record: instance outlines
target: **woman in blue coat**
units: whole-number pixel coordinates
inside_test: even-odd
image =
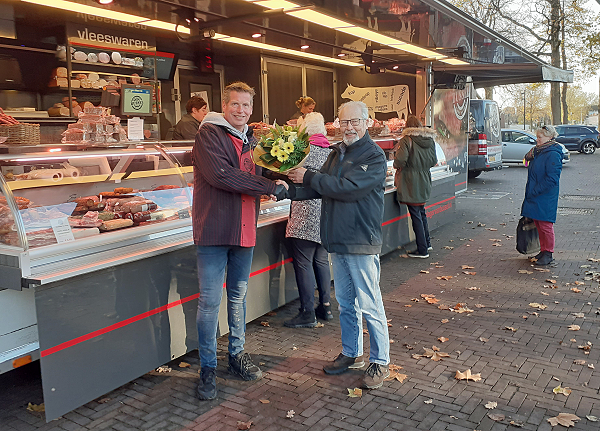
[[[537,145],[526,154],[524,163],[528,168],[528,177],[525,192],[525,197],[520,215],[533,219],[538,230],[541,252],[533,259],[536,265],[548,265],[554,261],[552,256],[555,242],[554,229],[553,225],[556,221],[559,191],[559,183],[562,167],[562,147],[553,139],[558,135],[553,126],[548,125],[536,130]]]

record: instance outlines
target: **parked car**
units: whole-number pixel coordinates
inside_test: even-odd
[[[555,127],[558,134],[557,141],[563,144],[570,150],[586,154],[593,154],[600,145],[600,135],[596,127],[584,125],[559,125]]]
[[[468,178],[474,178],[480,175],[484,171],[489,171],[497,169],[502,169],[502,147],[500,137],[500,121],[498,105],[495,101],[490,100],[470,99],[470,115],[468,141]]]
[[[506,163],[522,163],[524,158],[524,157],[531,148],[536,145],[536,135],[531,132],[519,129],[502,129],[501,133],[502,145],[502,160]],[[563,144],[559,143],[561,145],[563,152],[563,164],[564,164],[570,161],[570,152]]]

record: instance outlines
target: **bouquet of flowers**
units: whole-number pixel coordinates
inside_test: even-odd
[[[310,151],[308,136],[304,129],[300,130],[297,128],[289,126],[280,126],[276,124],[273,130],[262,136],[259,142],[253,152],[253,160],[257,165],[276,172],[285,173],[294,168],[301,166],[304,162]]]

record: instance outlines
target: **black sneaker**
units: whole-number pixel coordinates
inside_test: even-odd
[[[427,258],[429,257],[429,253],[421,254],[416,250],[407,253],[408,256],[414,258]]]
[[[331,320],[333,319],[333,315],[331,309],[331,305],[329,305],[319,304],[315,309],[315,313],[316,317],[322,320]]]
[[[365,363],[364,362],[361,355],[356,358],[348,357],[340,353],[336,359],[330,364],[323,367],[323,369],[326,374],[333,375],[341,374],[345,372],[349,369],[354,369],[363,367]]]
[[[542,255],[534,264],[538,266],[545,266],[554,262],[554,260],[551,252],[544,251],[546,252],[542,252]]]
[[[216,369],[208,367],[201,367],[200,380],[197,389],[197,397],[201,400],[210,400],[215,399],[217,395],[216,382]]]
[[[244,352],[240,352],[237,356],[233,356],[229,353],[229,371],[233,374],[237,375],[243,379],[248,381],[261,379],[262,375],[262,372],[259,367],[253,364],[249,354]]]
[[[292,328],[302,328],[309,327],[307,328],[316,327],[317,323],[314,310],[304,310],[299,312],[294,318],[284,321],[284,326]]]
[[[374,389],[378,388],[382,386],[384,381],[390,374],[388,365],[382,365],[375,363],[371,363],[365,371],[363,382],[363,387],[369,389]]]

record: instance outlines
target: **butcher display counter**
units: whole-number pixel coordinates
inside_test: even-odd
[[[191,147],[166,147],[159,143],[143,143],[124,148],[93,149],[86,151],[61,151],[0,155],[0,261],[0,313],[8,318],[0,320],[0,372],[40,358],[46,417],[51,420],[197,348],[196,316],[198,285],[190,214],[192,194],[192,167],[184,165]],[[248,288],[246,322],[252,321],[298,297],[292,261],[285,239],[285,230],[291,202],[266,201],[261,203],[256,243]],[[383,227],[383,254],[396,249],[414,239],[406,207],[397,203],[393,183],[393,167],[389,161]],[[426,206],[431,230],[451,220],[454,209],[454,177],[445,165],[432,168],[433,184],[431,203]],[[222,300],[219,318],[219,335],[227,332],[226,298]]]

